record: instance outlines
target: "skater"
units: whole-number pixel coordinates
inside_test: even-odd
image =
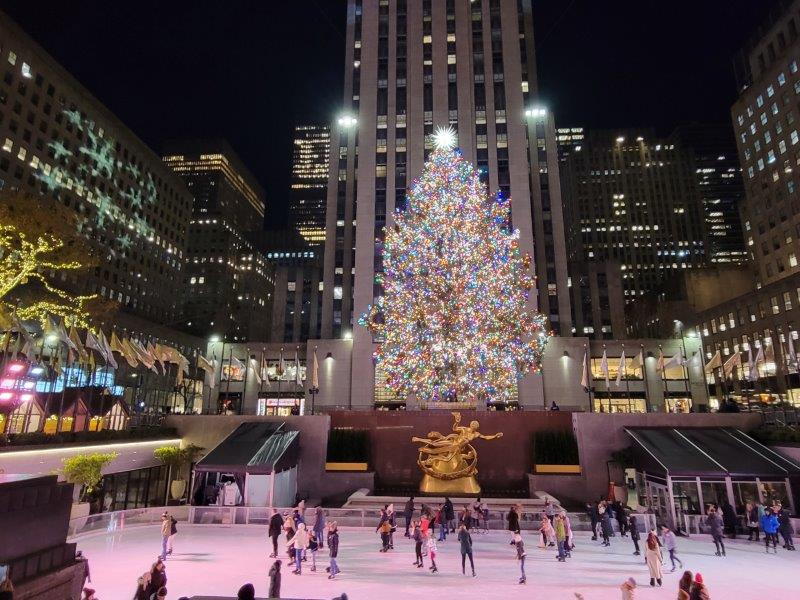
[[[394,505],[390,504],[387,509],[387,517],[389,521],[390,525],[389,540],[389,549],[393,549],[393,536],[396,530],[396,515],[394,509]]]
[[[549,519],[551,523],[554,523],[555,513],[556,515],[555,509],[549,498],[546,498],[543,511],[545,516]]]
[[[469,505],[465,505],[460,514],[459,523],[460,527],[462,525],[468,529],[471,529],[473,524],[472,515]]]
[[[270,558],[276,558],[278,551],[278,538],[279,538],[283,528],[283,519],[276,508],[273,508],[273,513],[270,519],[268,529],[268,536],[271,538],[273,551],[270,555]]]
[[[319,549],[324,549],[324,543],[323,539],[326,531],[326,519],[322,507],[318,506],[315,510],[315,520],[313,528],[313,532],[318,543]]]
[[[599,520],[599,515],[597,503],[586,503],[586,513],[590,520],[591,524],[592,537],[590,538],[594,541],[598,540],[597,539],[597,527]]]
[[[283,528],[285,533],[287,545],[287,553],[289,557],[290,561],[294,562],[295,551],[293,547],[288,545],[289,540],[291,540],[294,536],[296,528],[295,527],[295,522],[291,515],[287,512],[284,512],[284,517]]]
[[[784,541],[783,547],[787,550],[792,551],[796,550],[793,544],[791,518],[789,513],[779,502],[775,507],[776,514],[779,525],[778,530]]]
[[[160,589],[166,586],[167,582],[167,577],[163,561],[159,559],[153,564],[149,573],[146,578],[147,584],[147,597],[155,596]]]
[[[309,536],[308,549],[311,555],[312,559],[312,565],[310,569],[312,573],[316,571],[316,556],[320,546],[315,530],[312,530]]]
[[[509,510],[507,517],[507,527],[512,535],[512,539],[511,543],[513,546],[513,534],[521,532],[520,531],[519,516],[516,511],[516,509],[513,505]]]
[[[626,513],[625,508],[621,502],[617,500],[614,504],[614,512],[618,523],[618,527],[621,535],[621,537],[626,537],[627,531],[627,525],[628,521]]]
[[[427,536],[427,545],[428,553],[431,563],[431,567],[428,569],[433,573],[439,572],[435,561],[437,551],[436,542],[432,531],[429,530]]]
[[[296,531],[292,539],[288,543],[287,545],[294,548],[295,565],[295,569],[292,573],[300,576],[302,571],[301,565],[309,540],[309,536],[304,523],[299,523]]]
[[[434,519],[434,529],[436,524],[440,525],[439,526],[439,533],[438,542],[446,541],[447,532],[449,528],[446,522],[444,511],[444,505],[442,505],[436,512]]]
[[[708,512],[707,523],[708,527],[716,548],[715,556],[726,556],[723,538],[723,520],[714,507],[711,507]]]
[[[662,536],[664,540],[664,547],[668,550],[672,568],[671,572],[676,571],[676,560],[682,569],[683,567],[683,563],[677,555],[677,541],[675,533],[666,526],[662,526]]]
[[[600,522],[603,541],[603,546],[610,547],[610,538],[613,534],[613,530],[608,509],[605,502],[602,502],[599,507],[600,515]]]
[[[571,556],[571,551],[574,547],[573,540],[573,533],[571,527],[571,522],[569,517],[566,511],[562,510],[560,514],[562,520],[564,524],[566,534],[565,545],[565,552],[567,557],[570,558]]]
[[[662,584],[662,569],[663,558],[661,552],[661,547],[655,532],[651,531],[647,536],[645,556],[650,576],[650,585],[655,586],[657,582],[659,588]]]
[[[161,535],[161,540],[162,550],[159,556],[162,561],[166,560],[168,547],[169,538],[171,534],[171,521],[168,512],[162,512]]]
[[[764,516],[761,517],[761,527],[764,532],[765,544],[767,553],[769,552],[770,542],[772,542],[774,553],[777,554],[777,550],[778,538],[777,533],[779,526],[778,518],[774,515],[771,508],[766,508]]]
[[[732,505],[726,500],[722,505],[721,509],[723,520],[725,533],[732,539],[736,539],[736,526],[737,518],[736,513]]]
[[[485,502],[481,502],[480,509],[482,515],[484,526],[484,532],[488,534],[489,530],[489,510],[488,506]]]
[[[460,547],[462,563],[462,574],[465,574],[465,565],[466,559],[468,556],[470,564],[473,578],[476,576],[474,565],[472,546],[472,539],[470,534],[466,527],[462,525],[459,530],[458,539],[460,543]]]
[[[336,521],[329,523],[327,539],[330,562],[328,569],[329,573],[328,578],[333,580],[340,571],[337,562],[339,543],[338,527]]]
[[[553,545],[554,531],[552,526],[549,520],[546,516],[542,515],[541,519],[540,530],[540,542],[538,546],[540,548],[545,548],[550,545]]]
[[[390,539],[391,525],[389,521],[385,520],[379,525],[378,530],[380,534],[382,545],[380,552],[387,553],[390,547]]]
[[[410,496],[406,503],[404,508],[405,528],[405,537],[409,539],[410,535],[409,529],[411,525],[415,509],[414,496]]]
[[[280,569],[283,562],[279,559],[275,560],[269,571],[269,581],[268,598],[280,598],[281,580],[281,574]]]
[[[519,580],[519,584],[523,584],[526,583],[525,565],[526,552],[525,552],[523,539],[519,533],[515,533],[513,536],[513,540],[516,550],[517,558],[520,562],[520,568],[521,576]]]
[[[559,562],[566,562],[566,557],[565,545],[566,543],[566,529],[564,523],[564,519],[558,514],[555,518],[555,523],[554,527],[558,553],[557,558]]]
[[[472,522],[475,529],[480,529],[480,523],[483,518],[483,514],[481,508],[481,499],[479,496],[472,505]]]
[[[691,588],[690,595],[690,600],[710,600],[710,596],[707,587],[705,586],[702,574],[697,573]]]
[[[758,511],[758,503],[748,502],[746,505],[746,513],[745,517],[747,522],[748,534],[748,541],[759,541],[759,521],[760,517]]]
[[[634,515],[631,515],[629,519],[629,526],[630,536],[635,548],[635,552],[633,554],[637,556],[641,554],[639,545],[640,535],[636,518]]]
[[[444,507],[446,524],[450,530],[451,533],[455,533],[456,529],[455,516],[455,512],[453,504],[449,497],[445,497]]]
[[[415,561],[414,565],[420,568],[424,567],[422,549],[424,541],[424,537],[421,528],[417,522],[412,522],[412,532],[413,530],[412,538],[415,543]]]
[[[168,538],[167,549],[167,554],[170,555],[173,553],[173,543],[175,538],[177,534],[177,521],[172,515],[168,515],[169,520],[170,524],[170,534]]]
[[[635,590],[637,586],[635,579],[631,577],[626,580],[620,587],[622,594],[622,600],[635,600]]]
[[[691,571],[684,571],[683,575],[682,575],[678,585],[679,593],[679,599],[685,600],[689,600],[691,591],[691,587],[693,582],[693,575]],[[684,596],[680,595],[684,593]]]

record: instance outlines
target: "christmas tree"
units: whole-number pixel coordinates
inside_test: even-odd
[[[387,375],[387,385],[401,397],[424,403],[455,401],[473,403],[515,400],[518,379],[528,372],[540,370],[542,354],[548,338],[544,316],[528,308],[528,297],[533,284],[530,257],[519,252],[519,233],[509,228],[510,201],[500,195],[490,199],[474,168],[453,149],[455,134],[450,130],[436,132],[436,147],[418,180],[410,186],[406,210],[396,212],[393,225],[387,228],[383,250],[384,273],[375,277],[386,291],[361,319],[380,343],[374,358]]]

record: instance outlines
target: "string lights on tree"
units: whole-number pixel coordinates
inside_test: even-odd
[[[455,150],[456,132],[438,129],[434,137],[435,149],[420,178],[410,188],[406,210],[396,212],[393,225],[387,227],[385,241],[375,240],[383,256],[383,273],[376,273],[376,283],[386,290],[360,320],[380,343],[375,358],[387,375],[387,384],[397,395],[424,403],[454,401],[474,403],[515,400],[518,379],[526,373],[540,371],[542,355],[549,336],[545,317],[529,307],[529,294],[534,284],[530,257],[519,252],[519,233],[509,229],[510,201],[501,195],[490,199],[474,168]]]

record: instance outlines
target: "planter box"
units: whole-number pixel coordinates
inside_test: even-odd
[[[368,463],[364,462],[326,462],[325,467],[326,471],[355,471],[366,472],[368,469]]]
[[[580,465],[565,465],[543,464],[534,464],[534,472],[537,474],[566,474],[581,475],[581,469]]]

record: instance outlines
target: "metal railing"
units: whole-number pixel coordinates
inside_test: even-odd
[[[683,529],[686,535],[710,535],[710,529],[707,524],[707,516],[698,514],[683,514]],[[747,522],[744,516],[737,515],[737,534],[748,534]],[[790,520],[793,532],[800,532],[800,518],[791,517]]]
[[[267,525],[272,514],[272,507],[227,506],[162,506],[101,513],[70,520],[68,534],[70,538],[91,534],[120,532],[132,527],[160,525],[162,513],[166,510],[179,522],[195,525],[221,525],[225,526],[244,525]],[[374,527],[378,525],[379,513],[373,509],[339,508],[324,508],[323,512],[327,521],[336,521],[340,527]],[[541,524],[540,513],[523,513],[520,518],[520,529],[530,531],[538,530]],[[569,513],[572,530],[578,531],[591,531],[591,525],[586,513]],[[505,530],[507,526],[505,512],[490,510],[488,522],[490,530]],[[637,513],[640,531],[647,531],[656,527],[656,516],[652,514]],[[305,514],[306,524],[312,527],[315,520],[314,509],[307,509]],[[405,528],[405,520],[402,513],[396,513],[398,528]],[[280,507],[278,513],[291,512],[294,508]],[[617,520],[611,519],[613,530],[619,532]],[[414,518],[419,519],[419,511],[415,511]],[[484,524],[482,519],[478,527],[483,528]]]

